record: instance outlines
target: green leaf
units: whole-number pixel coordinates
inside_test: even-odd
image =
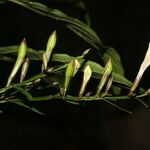
[[[120,110],[130,114],[132,114],[132,112],[125,109],[119,106],[114,103],[113,103],[106,99],[105,101],[104,99],[104,101],[113,106],[119,109]]]
[[[14,84],[9,86],[10,87],[1,88],[0,90],[0,94],[4,92],[17,86],[21,86],[28,85],[30,83],[31,83],[36,80],[39,79],[46,77],[46,74],[42,73],[40,74],[38,74],[32,77],[31,78],[24,81],[23,82]]]
[[[118,74],[119,74],[124,77],[124,71],[121,60],[119,55],[115,49],[110,47],[111,48],[108,48],[104,54],[103,53],[102,60],[106,63],[109,58],[111,58],[113,66],[113,72],[117,73]],[[113,87],[113,92],[115,95],[119,95],[121,91],[121,88],[114,86]]]
[[[68,55],[69,54],[59,53],[58,54],[56,53],[52,55],[52,61],[60,62],[63,63],[67,63],[71,61],[71,60],[75,58],[75,57]]]
[[[33,107],[31,107],[27,105],[20,99],[12,99],[14,100],[9,100],[9,102],[13,103],[28,109],[32,111],[41,115],[46,115],[44,113],[40,111]],[[20,92],[24,95],[26,96],[27,100],[32,101],[33,97],[32,96],[29,92],[22,88],[18,86],[17,86],[13,88]]]
[[[30,110],[36,113],[42,115],[46,115],[44,113],[40,111],[33,107],[31,107],[22,102],[22,100],[20,99],[13,99],[7,102],[13,103],[20,106]]]
[[[72,10],[72,8],[77,10],[78,11],[82,13],[81,16],[83,16],[83,21],[88,25],[90,25],[90,17],[86,7],[85,2],[84,2],[81,0],[55,0],[55,2],[57,2],[60,6],[62,3],[62,6],[66,4],[67,8],[70,8],[68,9]],[[65,10],[67,14],[67,12],[69,10]]]
[[[30,100],[28,101],[32,100],[32,96],[29,92],[22,88],[18,86],[17,86],[13,88],[20,92],[24,95],[26,96],[27,100]]]
[[[135,99],[139,101],[145,108],[148,108],[149,107],[148,104],[147,104],[142,100],[140,98],[136,97]]]
[[[8,55],[6,54],[10,55],[9,54],[17,55],[19,47],[20,46],[8,46],[4,47],[0,47],[0,55]],[[38,51],[31,49],[33,48],[28,48],[27,56],[32,60],[42,60],[42,57],[43,51]],[[7,56],[8,58],[7,59],[9,59],[10,58],[11,59],[13,58],[11,58]]]
[[[0,55],[11,54],[19,52],[18,51],[19,46],[7,46],[5,47],[0,47]]]
[[[87,25],[82,22],[79,20],[68,16],[64,13],[56,9],[52,9],[47,7],[47,6],[37,2],[34,2],[26,0],[22,1],[18,0],[7,0],[9,1],[22,6],[33,11],[37,13],[51,18],[62,22],[65,23],[68,28],[69,28],[82,38],[87,42],[97,49],[100,50],[103,46],[103,45],[100,40],[96,33]]]
[[[7,56],[1,55],[0,56],[0,60],[10,62],[14,62],[15,60],[14,59]]]

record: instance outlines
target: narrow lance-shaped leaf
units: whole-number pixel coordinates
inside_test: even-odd
[[[99,97],[100,94],[102,89],[107,81],[109,77],[112,72],[112,65],[111,58],[110,58],[107,63],[104,69],[104,72],[99,84],[97,88],[96,97]]]
[[[18,54],[18,56],[15,64],[9,77],[7,82],[6,87],[8,87],[11,83],[16,74],[23,62],[27,52],[27,46],[25,38],[24,38],[19,47]]]
[[[55,30],[50,36],[48,40],[46,50],[43,54],[43,60],[42,71],[47,69],[49,60],[53,50],[56,44],[57,37],[56,32]]]
[[[62,22],[66,24],[66,26],[79,36],[90,44],[98,50],[99,50],[105,46],[101,43],[101,42],[98,36],[90,27],[79,20],[78,19],[67,16],[66,14],[56,9],[52,9],[40,3],[26,0],[25,1],[15,0],[7,0],[18,5],[20,5],[37,13],[51,18]]]
[[[132,112],[125,109],[117,105],[109,100],[105,99],[104,101],[113,106],[119,109],[120,110],[130,114],[132,114]]]
[[[46,115],[44,113],[40,111],[33,107],[31,107],[22,102],[20,99],[13,99],[15,100],[7,101],[13,103],[17,105],[21,106],[34,112],[41,115]]]
[[[22,69],[20,77],[20,82],[22,82],[24,80],[28,70],[30,61],[28,57],[27,57],[24,62],[22,66]]]
[[[0,55],[0,60],[3,61],[10,62],[14,62],[14,59],[7,56]]]
[[[133,86],[132,86],[128,95],[131,96],[136,89],[141,80],[141,79],[143,75],[143,74],[150,64],[150,42],[149,45],[147,52],[143,61],[141,65],[138,73],[134,82]]]
[[[63,97],[65,97],[69,84],[72,77],[74,73],[75,67],[75,60],[72,60],[68,65],[66,69],[65,78],[63,90]]]
[[[92,73],[91,69],[89,65],[88,64],[84,70],[83,81],[80,89],[79,96],[79,100],[81,98],[84,92],[88,82],[92,74]]]

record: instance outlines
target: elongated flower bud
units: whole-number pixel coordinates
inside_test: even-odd
[[[70,81],[74,73],[75,65],[75,60],[72,60],[68,65],[66,70],[65,77],[64,85],[63,90],[63,97],[65,97],[66,93],[67,92]]]
[[[92,73],[91,69],[89,65],[88,64],[84,70],[83,80],[82,83],[79,93],[79,100],[81,98],[84,92],[88,82],[89,81],[92,74]]]
[[[43,60],[42,71],[47,69],[48,63],[53,50],[56,44],[57,38],[56,31],[54,31],[50,36],[47,43],[46,50],[43,54]]]
[[[131,96],[136,89],[140,82],[143,75],[143,74],[150,64],[150,44],[149,42],[149,46],[144,59],[141,65],[138,73],[134,82],[133,86],[132,86],[128,95]]]
[[[85,50],[82,54],[83,58],[84,57],[88,54],[91,49],[90,47],[89,49]]]
[[[21,43],[19,47],[18,54],[18,58],[21,59],[21,58],[24,59],[25,55],[26,57],[27,51],[27,43],[25,38],[24,38]]]
[[[17,60],[16,61],[11,73],[8,79],[6,86],[7,87],[10,85],[17,72],[22,64],[27,53],[27,46],[25,38],[24,38],[19,47]]]
[[[28,57],[27,57],[24,62],[22,66],[22,69],[20,77],[20,82],[22,82],[24,80],[28,70],[30,61]]]
[[[104,72],[99,84],[97,88],[96,97],[99,97],[100,94],[102,89],[107,81],[109,77],[112,72],[112,67],[113,69],[111,59],[109,59],[104,69]]]
[[[101,97],[103,97],[109,94],[109,91],[112,85],[113,81],[113,77],[111,76],[108,81],[106,87],[105,91],[103,92],[105,93],[102,93]]]
[[[56,31],[54,31],[50,36],[47,43],[46,52],[47,57],[50,57],[51,53],[54,48],[56,44],[57,36]]]

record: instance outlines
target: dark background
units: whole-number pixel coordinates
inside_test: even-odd
[[[128,102],[124,101],[121,105],[133,111],[133,116],[119,111],[106,103],[94,103],[83,106],[75,106],[61,102],[53,101],[36,105],[48,115],[43,117],[15,106],[9,105],[4,105],[0,107],[5,112],[0,115],[0,150],[38,149],[41,150],[56,149],[70,150],[85,149],[126,150],[150,150],[150,127],[150,111],[140,104],[136,102]],[[85,3],[90,14],[92,27],[100,37],[103,43],[116,48],[121,57],[127,78],[133,81],[146,52],[150,38],[150,11],[148,3],[141,2],[119,1],[120,2],[115,1],[93,0],[94,1],[87,0]],[[0,46],[15,45],[19,43],[23,37],[26,37],[30,47],[37,49],[44,49],[49,35],[52,31],[56,29],[58,34],[58,43],[55,51],[64,51],[70,54],[76,55],[81,53],[85,49],[89,47],[89,45],[75,35],[61,24],[55,21],[39,15],[30,11],[9,3],[6,5],[0,5]],[[51,7],[57,7],[64,10],[68,10],[72,14],[76,14],[81,17],[82,13],[73,9],[70,11],[66,5],[60,6],[53,2]],[[147,70],[142,81],[141,85],[147,89],[150,87],[149,70]],[[8,72],[11,68],[5,68],[5,65],[0,65],[1,80],[9,74]],[[148,103],[149,99],[148,98],[144,100]]]

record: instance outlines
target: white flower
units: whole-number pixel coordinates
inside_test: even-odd
[[[149,42],[149,46],[144,59],[141,65],[138,73],[134,82],[133,86],[132,86],[128,95],[131,96],[136,89],[143,75],[143,74],[148,67],[149,67],[150,63],[150,44]]]

